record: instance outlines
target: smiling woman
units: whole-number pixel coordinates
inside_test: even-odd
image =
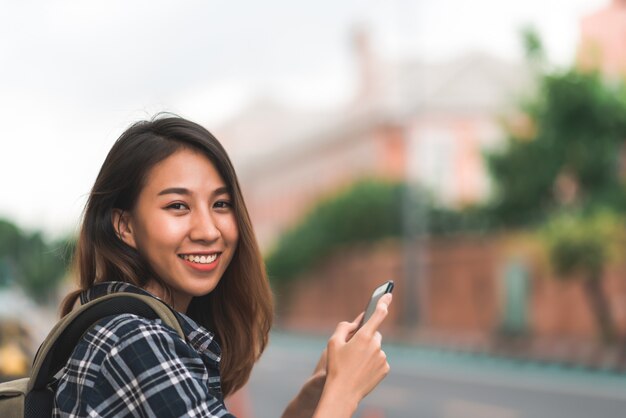
[[[249,377],[254,363],[266,347],[273,316],[272,296],[256,240],[234,169],[223,147],[207,130],[194,123],[178,117],[159,117],[132,125],[115,143],[101,169],[87,202],[75,256],[75,264],[80,282],[79,289],[69,294],[63,302],[62,313],[67,316],[80,297],[81,304],[115,292],[132,292],[159,298],[174,309],[186,337],[182,339],[173,329],[159,321],[128,314],[119,314],[102,319],[82,337],[59,376],[51,385],[55,394],[53,416],[88,416],[111,417],[137,416],[162,417],[197,416],[232,416],[225,407],[224,398],[243,386]],[[358,317],[353,321],[339,324],[311,377],[285,411],[284,417],[319,416],[350,417],[360,400],[379,383],[389,370],[377,329],[386,316],[390,297],[382,298],[372,319],[357,331]]]
[[[233,167],[223,147],[207,130],[196,124],[178,117],[161,117],[148,122],[140,122],[127,129],[115,143],[104,162],[87,202],[75,257],[81,287],[64,300],[62,313],[67,315],[80,295],[83,302],[90,298],[86,293],[100,282],[125,282],[162,298],[206,328],[216,333],[222,350],[222,390],[227,394],[240,387],[247,379],[253,364],[265,347],[272,319],[272,297],[247,211]],[[193,256],[209,252],[222,254],[215,272],[198,272],[178,255]]]

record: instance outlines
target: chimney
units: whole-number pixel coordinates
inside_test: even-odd
[[[361,24],[356,26],[353,30],[352,41],[357,62],[359,79],[359,85],[356,97],[356,106],[370,106],[380,99],[380,69],[372,43],[371,36],[371,32],[366,25]]]

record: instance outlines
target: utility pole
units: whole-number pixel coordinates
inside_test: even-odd
[[[428,300],[426,255],[428,240],[428,202],[418,186],[409,179],[403,195],[403,233],[404,282],[403,297],[404,302],[403,323],[407,329],[412,329],[420,325],[427,324]]]
[[[428,325],[428,303],[426,254],[428,245],[429,203],[426,193],[420,184],[422,178],[416,159],[420,152],[419,145],[419,140],[411,123],[415,112],[419,112],[419,107],[408,109],[402,106],[406,101],[404,96],[407,86],[398,84],[402,81],[400,67],[396,67],[394,75],[393,95],[396,99],[394,104],[397,121],[403,128],[404,134],[406,159],[405,166],[405,177],[406,187],[403,194],[402,208],[403,224],[403,263],[404,271],[402,297],[404,308],[402,314],[402,323],[407,330],[414,330],[419,326]],[[402,56],[404,51],[412,48],[411,42],[416,40],[419,3],[408,0],[395,0],[393,3],[396,10],[396,46],[398,57]],[[411,87],[410,91],[420,91]]]

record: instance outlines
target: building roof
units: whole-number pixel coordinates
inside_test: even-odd
[[[519,97],[520,92],[527,91],[531,81],[530,73],[526,67],[480,52],[473,52],[449,61],[437,63],[427,63],[416,59],[382,63],[377,96],[342,108],[311,111],[291,107],[266,99],[259,100],[251,104],[238,116],[217,130],[243,175],[250,174],[269,164],[275,165],[278,160],[288,160],[292,157],[338,140],[345,140],[376,125],[387,123],[401,123],[407,119],[426,113],[448,114],[475,113],[495,115],[502,113],[515,104]]]

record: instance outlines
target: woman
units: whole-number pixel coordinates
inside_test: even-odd
[[[79,300],[83,303],[105,294],[122,291],[148,294],[160,298],[175,309],[187,338],[183,340],[170,328],[162,323],[127,314],[105,318],[84,335],[53,387],[55,391],[54,416],[118,416],[194,417],[230,416],[222,400],[244,385],[255,362],[266,347],[273,316],[272,296],[250,220],[232,164],[220,143],[202,126],[178,117],[158,117],[150,121],[138,122],[124,132],[111,149],[100,171],[87,202],[75,257],[81,287],[67,296],[62,305],[62,314],[67,315]],[[389,370],[377,328],[386,316],[386,309],[391,300],[390,295],[382,299],[373,318],[355,333],[360,316],[352,322],[341,322],[331,337],[314,373],[285,411],[283,417],[347,417],[353,414],[360,400],[376,386]]]

